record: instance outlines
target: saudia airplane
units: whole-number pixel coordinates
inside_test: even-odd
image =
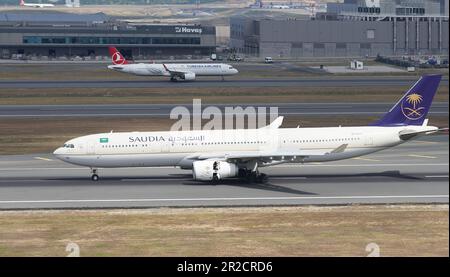
[[[193,64],[189,63],[182,64],[180,63],[160,64],[156,63],[152,64],[148,63],[136,63],[138,64],[129,63],[115,47],[109,47],[109,51],[113,64],[108,66],[109,69],[124,73],[127,73],[142,76],[169,76],[171,81],[183,80],[188,81],[192,81],[196,79],[196,76],[219,76],[223,77],[237,74],[239,71],[232,66],[227,64],[203,63],[197,63]]]
[[[171,166],[192,170],[194,180],[217,181],[222,179],[239,177],[251,182],[267,182],[267,176],[259,172],[259,168],[286,163],[299,163],[336,161],[365,155],[399,145],[422,135],[427,135],[443,130],[433,126],[428,126],[426,117],[441,79],[440,75],[422,76],[382,118],[368,126],[354,127],[292,128],[280,128],[283,118],[279,117],[269,125],[258,129],[178,131],[164,132],[131,132],[95,134],[76,138],[68,141],[54,152],[55,156],[62,161],[91,168],[92,181],[99,181],[98,168],[137,167],[148,167]]]

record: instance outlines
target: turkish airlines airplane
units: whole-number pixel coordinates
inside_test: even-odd
[[[195,80],[197,76],[221,76],[221,77],[238,74],[238,70],[232,66],[227,64],[199,63],[194,64],[188,63],[184,64],[178,63],[162,64],[152,63],[154,64],[144,63],[139,63],[137,64],[129,63],[115,47],[109,47],[109,52],[111,56],[113,64],[108,66],[109,69],[121,72],[142,76],[169,76],[171,81],[183,80],[190,81]]]
[[[266,175],[259,173],[258,168],[287,163],[299,163],[322,162],[342,160],[365,155],[399,145],[422,135],[427,135],[443,130],[433,126],[428,126],[426,117],[441,79],[441,75],[422,76],[383,117],[369,126],[353,127],[293,128],[280,128],[283,118],[279,117],[269,125],[258,129],[181,131],[163,132],[135,132],[105,133],[82,136],[68,141],[54,152],[55,156],[62,161],[81,166],[90,167],[93,181],[99,180],[98,168],[173,166],[192,170],[194,180],[215,181],[227,178],[240,177],[252,182],[264,182],[268,179]]]
[[[43,8],[54,7],[54,5],[53,4],[49,4],[33,3],[25,3],[25,1],[24,0],[20,0],[20,1],[19,5],[22,6],[28,7]]]

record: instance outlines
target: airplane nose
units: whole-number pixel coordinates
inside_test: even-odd
[[[59,147],[61,148],[56,149],[53,153],[54,156],[59,159],[61,158],[61,154],[62,156],[64,152],[63,148]]]

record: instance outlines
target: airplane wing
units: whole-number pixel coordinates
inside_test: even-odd
[[[168,73],[169,73],[171,77],[179,77],[185,79],[187,75],[194,75],[195,77],[195,73],[194,73],[190,71],[176,70],[172,70],[168,68],[164,63],[163,66]]]
[[[301,160],[308,157],[313,156],[320,156],[324,155],[340,153],[344,152],[348,145],[349,144],[343,144],[338,147],[330,151],[330,150],[317,149],[317,150],[311,149],[313,150],[297,150],[285,152],[275,151],[256,151],[240,152],[236,152],[222,153],[224,152],[203,154],[190,156],[189,159],[196,160],[221,159],[230,162],[243,162],[253,160],[257,160],[262,162],[269,163],[275,161],[290,161]]]

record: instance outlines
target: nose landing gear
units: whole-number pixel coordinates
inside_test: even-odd
[[[95,169],[91,168],[91,175],[92,173],[91,178],[91,180],[94,181],[99,181],[99,177],[97,173],[98,173],[98,169]]]

